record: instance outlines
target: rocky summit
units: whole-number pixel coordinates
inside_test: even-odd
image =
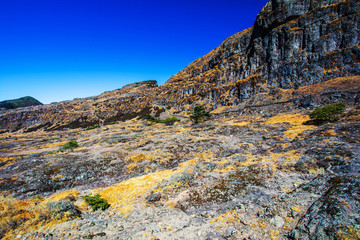
[[[5,110],[0,112],[0,238],[7,239],[215,239],[360,239],[360,73],[359,22],[360,2],[353,0],[270,0],[257,16],[254,26],[230,37],[208,54],[198,59],[160,86],[153,80],[130,84],[120,89],[104,93],[98,96],[44,105]],[[201,113],[192,111],[203,104],[205,118],[192,122]]]

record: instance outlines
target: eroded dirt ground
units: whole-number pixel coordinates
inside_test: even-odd
[[[270,116],[258,115],[215,118],[195,126],[188,121],[178,122],[171,126],[135,119],[90,130],[80,129],[61,131],[47,131],[5,133],[0,135],[0,185],[1,193],[0,206],[1,236],[5,239],[207,239],[339,239],[360,239],[359,155],[360,149],[360,115],[347,116],[336,123],[331,123],[320,126],[302,125],[308,120],[307,111],[300,111]],[[91,193],[98,193],[112,205],[105,211],[93,211],[82,201],[82,196]],[[80,146],[71,151],[58,152],[58,148],[71,140],[76,140]]]

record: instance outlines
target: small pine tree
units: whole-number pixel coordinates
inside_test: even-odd
[[[60,146],[59,151],[73,150],[75,148],[79,147],[79,146],[76,140],[72,140],[68,142],[61,147]]]
[[[106,200],[102,198],[101,197],[99,194],[97,194],[93,196],[91,195],[85,195],[83,198],[84,200],[94,211],[98,209],[105,210],[110,207],[110,206]]]
[[[192,122],[193,120],[194,124],[198,124],[200,120],[206,120],[210,119],[212,115],[207,111],[205,110],[204,106],[200,105],[194,107],[192,115],[191,114],[190,118]]]
[[[338,120],[344,113],[346,106],[346,104],[344,103],[335,103],[337,104],[333,104],[326,106],[318,108],[311,112],[309,115],[311,119],[316,121],[320,123],[333,122]]]

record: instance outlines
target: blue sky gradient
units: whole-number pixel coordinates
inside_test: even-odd
[[[126,84],[146,80],[157,80],[159,84],[163,84],[172,76],[196,59],[208,53],[228,37],[235,33],[252,26],[257,14],[266,3],[266,0],[251,1],[247,0],[199,1],[194,0],[172,1],[145,1],[135,0],[131,1],[109,0],[0,0],[0,101],[27,96],[33,96],[44,104],[101,94],[102,92],[120,88]]]

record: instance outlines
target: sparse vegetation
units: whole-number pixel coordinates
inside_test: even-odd
[[[310,118],[314,121],[319,124],[322,124],[328,122],[333,122],[338,120],[344,112],[346,107],[346,103],[335,103],[337,104],[332,104],[327,106],[321,107],[316,109],[309,114]]]
[[[95,211],[98,209],[105,210],[110,207],[110,206],[106,200],[102,198],[101,197],[99,194],[95,194],[94,196],[90,195],[85,195],[83,198],[86,203]]]
[[[167,119],[160,121],[166,125],[173,125],[175,122],[180,121],[175,117],[171,117],[173,118],[165,118]]]
[[[86,128],[86,130],[90,130],[95,129],[101,127],[97,124]]]
[[[180,120],[175,117],[169,118],[167,118],[163,120],[158,119],[150,115],[145,118],[150,122],[160,123],[164,123],[166,125],[172,125],[176,122]]]
[[[152,122],[159,123],[161,120],[154,117],[150,115],[149,115],[146,117],[147,121]]]
[[[118,124],[120,122],[118,121],[113,121],[105,124],[107,125],[111,125]]]
[[[61,147],[60,146],[59,151],[73,150],[74,149],[78,147],[79,147],[79,146],[76,140],[72,140],[68,142]]]
[[[208,120],[210,119],[212,115],[207,111],[205,110],[204,106],[200,105],[194,107],[192,115],[191,114],[190,118],[192,122],[193,120],[194,124],[198,124],[200,120]]]

